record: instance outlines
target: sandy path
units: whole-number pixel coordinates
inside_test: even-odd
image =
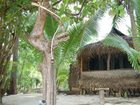
[[[92,95],[94,96],[90,96],[74,95],[58,95],[57,98],[57,105],[99,105],[99,100],[98,96]],[[3,101],[4,105],[39,105],[39,101],[41,98],[41,94],[17,94],[19,95],[5,96],[3,99]],[[111,97],[109,98],[104,99],[106,100],[106,104],[104,105],[140,105],[140,97],[134,98],[116,98],[112,97],[111,99]]]

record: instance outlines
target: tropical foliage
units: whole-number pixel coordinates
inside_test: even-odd
[[[53,0],[49,2],[54,12],[60,17],[60,21],[64,24],[61,26],[59,26],[59,22],[55,20],[53,16],[47,15],[46,20],[44,31],[46,39],[52,40],[54,34],[58,28],[57,35],[65,31],[68,32],[69,39],[58,44],[56,48],[54,53],[55,57],[55,67],[57,71],[57,86],[64,89],[68,89],[67,79],[69,72],[69,66],[76,58],[76,54],[80,48],[87,44],[92,43],[94,39],[98,34],[98,22],[104,15],[108,10],[110,16],[114,17],[112,25],[113,27],[117,27],[116,23],[127,13],[128,9],[128,0],[93,0],[89,1],[85,0]],[[2,68],[0,72],[0,97],[2,94],[2,89],[6,90],[5,86],[10,86],[4,84],[9,84],[11,74],[12,70],[12,65],[15,64],[17,65],[17,89],[20,91],[25,92],[29,91],[32,87],[35,87],[34,81],[38,78],[41,82],[41,77],[38,71],[38,67],[37,65],[41,62],[42,58],[42,53],[40,53],[27,42],[27,38],[31,32],[35,23],[37,14],[37,9],[31,5],[32,0],[1,0],[0,3],[0,67]],[[136,50],[140,50],[140,15],[139,17],[140,9],[140,5],[139,7],[140,2],[139,0],[135,0],[133,6],[132,11],[136,10],[135,11],[135,15],[136,25],[136,30],[137,34],[133,38],[138,39],[134,42],[137,47],[133,50],[122,38],[115,36],[109,37],[108,36],[104,42],[105,45],[107,45],[119,48],[127,53],[130,61],[135,69],[139,69],[139,59],[140,53]],[[15,45],[14,40],[15,36],[19,38],[18,52],[19,50],[18,59],[16,62],[11,60],[13,47]],[[35,2],[37,1],[33,0]]]
[[[38,81],[40,81],[41,84],[41,75],[38,69],[38,64],[41,62],[42,58],[40,53],[30,45],[26,42],[22,40],[20,40],[19,47],[19,54],[18,69],[17,73],[18,87],[17,86],[18,91],[23,92],[27,92],[34,88],[36,88],[36,84],[34,84]]]

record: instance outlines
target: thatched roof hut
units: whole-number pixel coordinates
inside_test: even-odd
[[[77,58],[78,56],[78,61],[81,57],[81,56],[85,58],[90,58],[95,56],[100,55],[111,53],[114,54],[122,52],[120,49],[109,46],[105,46],[103,43],[103,41],[99,41],[99,42],[89,44],[80,49]],[[125,40],[126,40],[131,47],[133,47],[132,38],[127,36],[120,36]]]
[[[113,58],[115,61],[116,59],[122,61],[123,59],[126,60],[127,64],[128,62],[129,64],[125,66],[129,67],[128,66],[130,67],[131,66],[129,62],[127,58],[127,55],[120,49],[109,46],[105,46],[103,43],[103,41],[101,41],[87,45],[80,49],[78,55],[77,54],[77,59],[80,65],[81,65],[81,61],[83,63],[82,66],[84,68],[80,68],[84,70],[85,69],[90,69],[86,66],[90,66],[88,65],[87,65],[93,58],[95,62],[95,58],[96,60],[96,66],[98,61],[99,64],[100,62],[99,66],[101,66],[101,65],[103,66],[101,63],[106,63],[108,64],[104,64],[104,66],[109,66],[111,65],[110,62],[112,62]],[[131,38],[127,36],[121,36],[122,38],[126,40],[131,47],[133,47],[132,38]],[[109,67],[104,68],[100,67],[97,69],[105,69],[109,70],[110,69],[114,69],[112,68],[107,68]],[[123,67],[123,64],[119,64],[122,65]],[[119,62],[122,63],[124,62]]]
[[[126,53],[117,48],[112,47],[108,46],[105,46],[102,41],[100,41],[98,42],[87,45],[80,49],[78,54],[77,55],[77,59],[78,63],[76,65],[72,65],[77,67],[79,71],[78,76],[77,74],[76,78],[79,77],[79,79],[75,79],[76,80],[71,83],[78,83],[78,84],[77,88],[94,91],[96,87],[97,88],[107,88],[119,90],[136,89],[140,89],[140,74],[134,70],[133,69],[129,61]],[[133,39],[127,36],[121,36],[122,38],[126,40],[131,47],[133,47],[132,40]],[[72,84],[69,84],[71,88],[73,87]],[[74,72],[71,68],[70,72],[73,72],[74,74]],[[70,73],[70,75],[74,75],[71,73]],[[72,80],[70,77],[69,80]],[[74,76],[73,79],[74,80]]]

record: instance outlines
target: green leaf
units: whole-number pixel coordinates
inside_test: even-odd
[[[125,13],[124,6],[122,5],[121,4],[118,8],[119,14],[119,16],[123,16]]]
[[[48,15],[46,18],[45,29],[45,36],[49,39],[51,39],[52,38],[54,34],[57,29],[58,25],[58,23],[52,16]]]
[[[93,3],[96,3],[96,0],[93,0]]]
[[[124,6],[122,5],[121,4],[118,8],[118,10],[122,11],[123,9],[124,11]]]

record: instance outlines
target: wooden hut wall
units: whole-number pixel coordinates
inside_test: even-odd
[[[89,59],[84,57],[81,57],[79,60],[78,64],[80,68],[80,72],[86,71],[90,71],[88,69],[89,66],[88,65]]]

